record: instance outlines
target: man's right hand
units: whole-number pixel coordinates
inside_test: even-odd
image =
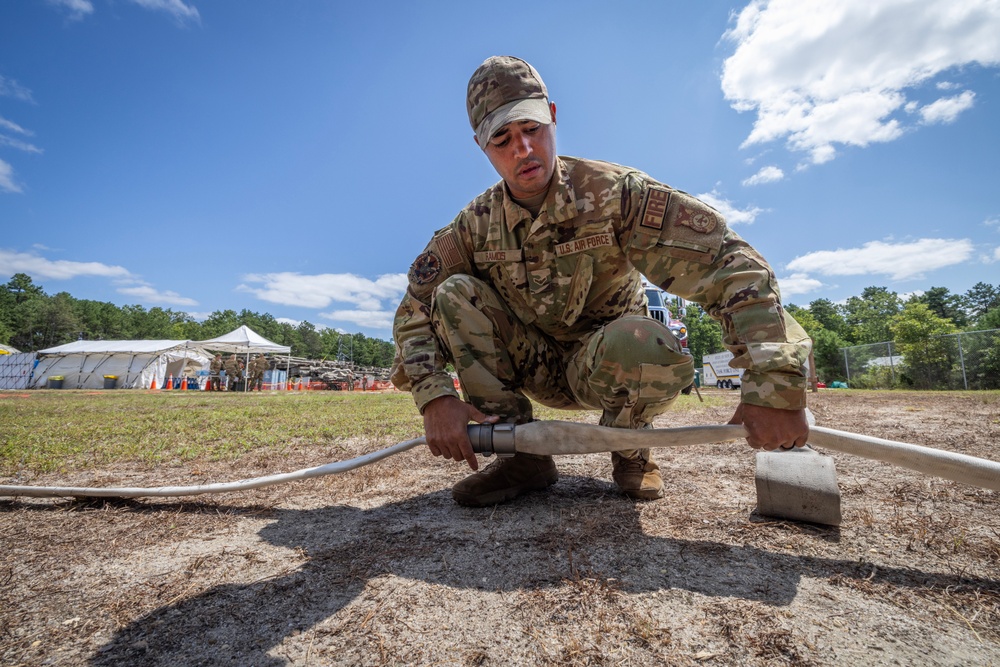
[[[453,396],[442,396],[431,401],[424,407],[423,416],[425,435],[428,447],[433,455],[459,461],[464,459],[472,470],[478,470],[478,462],[468,437],[467,425],[471,420],[479,424],[499,422],[499,416],[487,416],[471,405]]]

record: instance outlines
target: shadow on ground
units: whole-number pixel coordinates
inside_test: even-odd
[[[635,505],[594,486],[593,480],[566,478],[547,495],[530,495],[504,507],[475,510],[455,506],[446,492],[437,492],[369,509],[340,505],[308,510],[273,510],[273,521],[259,532],[266,543],[303,551],[308,561],[295,572],[245,585],[219,585],[196,596],[159,609],[123,628],[92,658],[91,665],[282,665],[286,662],[267,653],[286,639],[329,618],[356,598],[370,579],[387,574],[462,589],[505,592],[546,589],[585,575],[611,580],[626,594],[676,589],[722,598],[740,598],[780,607],[792,602],[802,577],[841,577],[863,579],[906,587],[977,585],[977,580],[907,569],[875,568],[858,562],[799,556],[728,544],[650,536],[642,530]],[[978,584],[993,588],[997,583],[979,580]],[[830,539],[830,534],[816,533],[818,539]]]

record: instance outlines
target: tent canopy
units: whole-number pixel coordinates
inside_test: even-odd
[[[154,353],[188,346],[189,341],[185,340],[117,340],[97,341],[83,340],[73,342],[39,351],[39,354],[52,355],[65,355],[83,353],[89,353],[93,354],[102,353],[114,354],[119,353]]]
[[[149,388],[154,379],[160,388],[168,376],[179,377],[189,371],[207,370],[211,359],[202,348],[185,340],[119,340],[115,341],[78,341],[40,351],[38,363],[34,370],[31,387],[38,388],[45,386],[49,377],[64,377],[64,388],[79,389],[86,388],[99,389],[104,387],[105,376],[116,376],[116,386],[123,388]]]
[[[218,352],[239,353],[273,353],[290,354],[291,348],[287,346],[278,345],[260,335],[245,325],[242,325],[236,329],[226,334],[212,339],[194,342],[190,344]]]

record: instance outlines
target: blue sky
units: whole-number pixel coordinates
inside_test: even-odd
[[[66,290],[75,297],[185,311],[199,318],[221,309],[250,310],[387,339],[409,265],[433,233],[498,177],[472,140],[463,100],[471,72],[490,54],[517,54],[539,69],[558,108],[559,152],[634,166],[719,208],[776,269],[786,302],[804,305],[818,297],[839,301],[879,284],[905,295],[941,285],[962,294],[978,281],[1000,284],[1000,4],[995,0],[848,0],[549,2],[519,7],[480,2],[352,2],[225,0],[21,0],[0,4],[0,281],[25,271],[50,294]]]

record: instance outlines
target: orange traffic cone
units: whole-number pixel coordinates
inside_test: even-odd
[[[155,391],[159,388],[157,388],[156,378],[154,375],[153,378],[151,382],[150,389],[151,391]]]
[[[205,388],[204,386],[204,391],[211,391],[211,386],[212,380],[210,376],[206,381]]]
[[[293,388],[291,380],[289,379],[287,383],[287,391],[292,391]]]
[[[183,390],[187,390],[188,388],[187,377],[185,376],[182,380],[181,386],[180,389]]]
[[[171,373],[168,377],[168,378],[164,384],[164,389],[169,390],[173,389],[173,377]]]

